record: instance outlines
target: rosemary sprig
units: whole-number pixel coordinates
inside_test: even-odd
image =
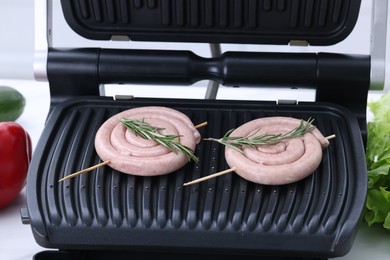
[[[215,141],[226,146],[231,148],[243,154],[242,146],[248,146],[253,147],[264,145],[271,145],[276,144],[282,141],[282,140],[300,137],[309,132],[313,130],[316,127],[310,124],[315,120],[309,117],[309,120],[306,122],[302,119],[300,125],[289,132],[285,134],[275,134],[267,133],[255,136],[261,129],[256,130],[246,136],[240,137],[230,137],[230,135],[235,129],[229,130],[223,137],[218,139],[216,138],[206,138],[203,140]]]
[[[182,152],[188,157],[189,161],[192,160],[197,163],[199,162],[199,158],[195,155],[191,148],[188,147],[175,140],[181,136],[179,135],[165,135],[158,132],[160,130],[164,130],[164,128],[153,127],[149,124],[143,120],[134,120],[123,118],[119,119],[129,130],[135,134],[140,136],[145,139],[153,140],[166,147],[175,153]]]

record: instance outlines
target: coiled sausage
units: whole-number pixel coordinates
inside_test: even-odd
[[[298,181],[313,173],[320,163],[322,159],[322,149],[328,146],[329,142],[316,127],[312,131],[308,132],[301,137],[297,138],[286,139],[274,145],[258,146],[255,148],[249,146],[243,147],[243,154],[229,147],[225,148],[225,157],[228,164],[231,168],[235,168],[235,172],[245,179],[256,183],[270,185],[282,185]],[[235,137],[246,136],[260,129],[255,135],[266,134],[286,134],[301,124],[301,120],[289,117],[266,117],[253,120],[242,125],[231,133],[229,137]]]
[[[191,121],[185,114],[171,108],[155,106],[146,106],[127,110],[115,115],[110,118],[98,129],[95,139],[95,148],[98,155],[103,161],[110,160],[109,166],[121,172],[134,175],[145,176],[150,176],[166,174],[177,170],[185,165],[188,161],[187,156],[181,152],[175,153],[153,140],[148,140],[136,135],[127,129],[120,121],[121,118],[144,121],[154,127],[164,129],[158,131],[162,134],[169,135],[179,135],[179,142],[193,150],[200,141],[200,134]]]

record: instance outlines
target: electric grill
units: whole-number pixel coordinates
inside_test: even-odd
[[[36,54],[45,61],[37,78],[47,78],[50,84],[52,104],[45,128],[34,153],[27,180],[27,208],[22,210],[22,221],[30,224],[37,243],[51,250],[37,254],[34,259],[146,259],[160,257],[222,259],[323,259],[345,255],[351,248],[364,205],[367,181],[364,149],[367,94],[370,86],[371,55],[353,55],[330,53],[277,53],[227,52],[211,58],[200,57],[188,51],[113,49],[93,48],[59,49],[51,47],[49,42],[47,51]],[[304,180],[287,185],[269,186],[250,183],[233,173],[184,188],[182,183],[228,168],[224,156],[224,148],[215,143],[201,142],[194,151],[200,158],[200,164],[191,163],[171,174],[153,177],[142,177],[123,174],[106,166],[60,183],[59,179],[68,174],[100,162],[94,148],[94,136],[101,124],[111,116],[126,109],[150,105],[167,106],[185,113],[195,123],[210,122],[199,131],[205,137],[221,137],[229,130],[255,118],[267,116],[288,116],[306,119],[313,116],[316,125],[323,133],[337,136],[325,150],[320,167]],[[359,13],[360,1],[354,0],[302,1],[266,0],[203,0],[115,0],[109,1],[65,0],[60,2],[66,19],[73,30],[88,39],[107,40],[119,36],[141,41],[283,44],[297,42],[315,45],[328,45],[341,41],[352,31]],[[316,102],[280,102],[258,101],[139,98],[99,96],[99,85],[111,83],[132,83],[168,85],[189,85],[203,78],[229,86],[270,86],[277,87],[296,86],[316,89]],[[51,1],[40,1],[35,14],[43,12],[40,7],[50,8]]]

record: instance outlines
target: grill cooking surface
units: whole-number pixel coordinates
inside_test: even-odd
[[[137,99],[130,101],[114,101],[109,99],[97,98],[86,101],[76,100],[59,105],[51,114],[32,161],[27,184],[28,200],[28,210],[34,235],[38,243],[46,247],[81,249],[171,250],[187,252],[203,252],[264,255],[337,256],[347,253],[353,241],[365,199],[366,179],[364,151],[357,122],[349,112],[341,108],[322,104],[303,103],[298,105],[277,105],[273,103],[228,101]],[[229,168],[224,158],[224,147],[218,143],[202,141],[196,148],[196,154],[200,159],[200,164],[190,163],[178,171],[171,174],[157,177],[138,177],[119,173],[106,166],[72,179],[57,183],[61,177],[101,162],[94,149],[95,133],[103,122],[112,115],[129,108],[150,105],[159,105],[175,108],[189,116],[195,125],[208,120],[208,126],[198,129],[203,137],[222,137],[227,131],[255,118],[267,116],[290,116],[303,119],[314,118],[315,124],[324,135],[336,134],[336,137],[324,151],[322,163],[313,174],[300,182],[282,186],[264,186],[248,182],[233,173],[184,188],[182,183]]]

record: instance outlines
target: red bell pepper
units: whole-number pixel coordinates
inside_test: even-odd
[[[0,122],[0,208],[3,208],[15,200],[25,185],[27,174],[29,164],[31,160],[32,150],[31,140],[29,134],[18,123],[12,122]]]

